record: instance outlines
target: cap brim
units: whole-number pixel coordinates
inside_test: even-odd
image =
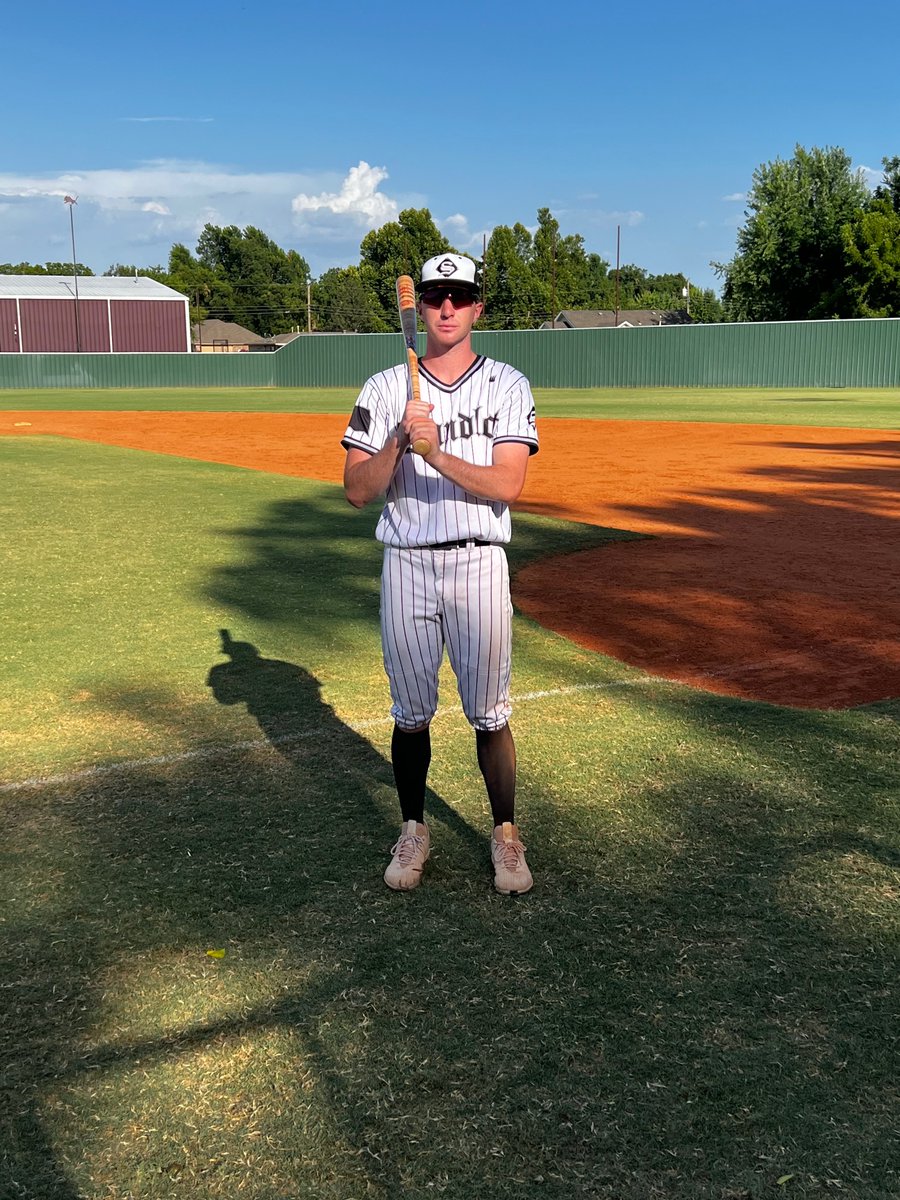
[[[477,296],[480,290],[478,284],[465,281],[455,281],[442,278],[435,280],[430,280],[426,282],[420,282],[418,286],[418,291],[420,294],[426,291],[438,288],[443,288],[459,290],[463,290]]]

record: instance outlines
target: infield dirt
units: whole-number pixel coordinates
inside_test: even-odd
[[[591,421],[550,418],[540,422],[541,452],[532,460],[525,492],[516,507],[530,512],[644,533],[651,537],[532,564],[514,580],[514,600],[533,619],[574,641],[662,676],[722,694],[807,708],[844,708],[900,696],[900,433],[811,427]],[[337,483],[342,474],[345,416],[249,413],[63,412],[7,412],[0,416],[0,435],[49,434]]]

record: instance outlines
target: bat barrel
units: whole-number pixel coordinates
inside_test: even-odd
[[[415,308],[415,286],[411,277],[407,275],[398,277],[396,284],[399,308],[402,310],[411,308]]]

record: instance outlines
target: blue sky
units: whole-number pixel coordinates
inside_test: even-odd
[[[871,183],[878,182],[883,156],[900,154],[900,104],[896,62],[900,17],[897,3],[668,3],[513,3],[363,4],[353,0],[268,6],[225,1],[212,5],[42,1],[8,7],[3,21],[0,96],[5,116],[0,159],[0,262],[67,260],[71,252],[65,193],[78,195],[75,222],[78,257],[99,273],[115,262],[163,265],[177,240],[193,249],[204,223],[258,225],[280,245],[301,251],[314,273],[358,261],[360,238],[407,206],[427,207],[454,246],[480,256],[483,235],[499,224],[535,225],[537,208],[550,206],[565,233],[581,233],[587,248],[615,263],[617,226],[621,227],[621,258],[654,272],[683,271],[700,287],[719,287],[709,261],[730,259],[755,168],[804,146],[842,146]]]

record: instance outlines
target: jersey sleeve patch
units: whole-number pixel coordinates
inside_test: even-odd
[[[351,415],[349,425],[349,429],[357,432],[368,433],[371,426],[371,414],[368,408],[362,406],[358,404],[354,407]]]

